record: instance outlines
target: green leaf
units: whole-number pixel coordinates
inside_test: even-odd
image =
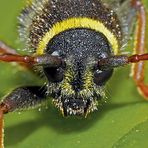
[[[68,148],[88,148],[92,147],[103,148],[120,147],[131,148],[148,147],[147,136],[148,138],[148,103],[138,94],[137,90],[133,81],[129,76],[130,70],[130,66],[116,70],[112,78],[109,82],[107,88],[108,95],[110,100],[107,104],[103,106],[96,112],[89,115],[87,119],[81,118],[76,118],[72,117],[68,118],[63,118],[61,114],[49,103],[48,109],[42,108],[41,112],[37,110],[31,110],[19,113],[10,113],[5,116],[5,148],[62,148],[60,147]],[[17,20],[16,18],[24,4],[25,3],[18,0],[12,0],[14,1],[6,0],[0,0],[0,39],[17,49],[24,47],[18,42],[17,29]],[[0,62],[0,96],[1,98],[11,91],[13,89],[19,86],[31,84],[37,84],[41,83],[39,79],[30,72],[24,69],[17,65],[5,63]],[[148,0],[145,0],[145,5],[148,10]]]

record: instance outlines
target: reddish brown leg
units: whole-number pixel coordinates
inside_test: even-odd
[[[1,148],[5,147],[3,145],[3,111],[0,110],[0,148]]]
[[[4,132],[3,134],[4,128],[4,124],[3,126],[4,123],[3,118],[3,114],[8,112],[9,109],[8,108],[7,104],[3,104],[3,102],[0,106],[0,148],[4,148],[3,138],[4,140],[3,136],[4,138]]]
[[[134,50],[134,54],[144,54],[146,49],[145,47],[146,29],[146,12],[142,3],[141,0],[131,0],[132,7],[137,10],[137,21],[136,32],[135,45]],[[141,62],[133,64],[132,71],[133,72],[132,75],[135,82],[141,95],[143,95],[145,99],[148,99],[148,84],[147,86],[144,82],[144,72],[145,62],[141,61]]]

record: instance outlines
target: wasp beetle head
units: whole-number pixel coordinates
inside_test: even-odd
[[[83,29],[73,29],[63,32],[56,36],[48,43],[47,50],[47,54],[55,55],[61,57],[65,61],[65,65],[57,68],[55,67],[48,67],[48,65],[43,68],[48,81],[49,82],[48,87],[48,94],[53,95],[53,102],[57,108],[59,108],[65,116],[70,115],[86,115],[91,112],[97,109],[98,102],[105,94],[104,90],[104,86],[107,80],[111,77],[113,70],[111,69],[103,71],[97,67],[97,61],[102,58],[105,58],[111,55],[111,51],[110,46],[107,40],[103,34],[94,32],[93,30]]]

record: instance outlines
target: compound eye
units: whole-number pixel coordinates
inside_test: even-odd
[[[110,70],[103,71],[97,70],[94,72],[94,83],[95,83],[100,86],[105,84],[109,79],[112,75],[113,71],[112,69]]]
[[[64,72],[63,68],[59,67],[60,68],[55,68],[49,67],[51,68],[48,67],[43,68],[44,70],[44,72],[48,80],[49,81],[54,83],[61,82],[62,81],[64,76]]]

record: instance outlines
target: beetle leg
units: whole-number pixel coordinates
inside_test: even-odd
[[[15,49],[13,49],[4,43],[5,42],[0,41],[0,54],[18,54]]]
[[[19,111],[20,110],[24,109],[33,108],[37,106],[41,105],[42,102],[45,102],[46,98],[46,90],[47,89],[36,86],[32,86],[28,87],[23,87],[15,89],[14,91],[4,98],[0,104],[0,148],[2,148],[4,147],[3,142],[3,115],[9,112],[11,112],[17,110]]]
[[[140,54],[138,55],[144,54],[146,49],[145,46],[146,30],[146,12],[142,3],[141,0],[131,0],[131,4],[133,8],[137,11],[137,22],[135,38],[134,53],[135,54]],[[132,75],[135,82],[138,88],[139,93],[146,99],[148,99],[148,84],[147,86],[144,82],[144,72],[145,62],[141,61],[141,62],[133,64],[132,67]]]

